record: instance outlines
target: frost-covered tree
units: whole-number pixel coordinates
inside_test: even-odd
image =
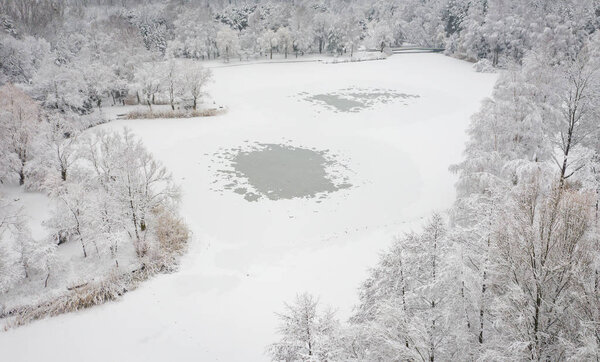
[[[155,102],[155,98],[161,87],[161,74],[159,66],[154,63],[146,63],[136,68],[135,75],[136,87],[138,94],[141,94],[143,101],[149,108],[152,112],[152,106]]]
[[[143,146],[140,140],[136,139],[130,131],[126,129],[121,133],[98,133],[91,140],[86,158],[93,168],[94,174],[93,178],[101,184],[106,193],[104,197],[112,198],[120,209],[121,215],[126,221],[123,225],[133,242],[137,255],[142,258],[149,252],[151,241],[148,236],[149,226],[153,221],[153,210],[158,207],[172,207],[178,196],[178,189],[173,185],[171,177],[167,171]]]
[[[31,238],[25,224],[25,220],[18,206],[8,200],[0,193],[0,291],[3,292],[9,289],[19,281],[28,276],[30,267],[30,253]]]
[[[200,8],[192,7],[184,10],[179,13],[174,21],[175,32],[176,40],[169,42],[170,54],[177,57],[181,57],[197,59],[207,59],[216,58],[217,51],[216,44],[216,37],[218,30],[218,25],[214,22],[209,13]]]
[[[239,38],[237,33],[233,30],[227,27],[223,27],[217,34],[216,40],[220,55],[227,63],[231,57],[239,55],[240,49]]]
[[[582,271],[587,270],[592,257],[593,245],[587,233],[590,227],[590,212],[589,201],[584,193],[563,190],[560,186],[548,189],[536,180],[532,180],[531,184],[515,195],[495,224],[493,239],[499,251],[496,257],[498,272],[494,287],[498,289],[495,310],[496,322],[502,330],[501,338],[504,342],[497,347],[505,357],[524,359],[543,360],[562,355],[580,327],[580,320],[570,307],[576,298],[579,281],[586,278]]]
[[[98,257],[101,254],[98,245],[96,230],[94,225],[97,218],[94,199],[93,198],[93,189],[88,185],[77,183],[68,183],[61,185],[56,192],[57,204],[50,219],[47,223],[47,226],[54,230],[54,234],[57,244],[69,240],[73,240],[81,246],[83,258],[87,258],[93,250]]]
[[[47,286],[50,270],[53,266],[56,245],[46,240],[34,240],[31,235],[27,224],[27,220],[23,213],[17,200],[10,201],[0,194],[0,293],[5,292],[16,286],[25,279],[31,279],[34,274],[39,273],[44,273],[45,280],[43,286]]]
[[[0,180],[12,180],[16,175],[20,185],[25,184],[26,174],[26,168],[27,164],[33,157],[32,149],[40,121],[40,111],[39,107],[35,101],[19,88],[11,84],[0,87],[0,153],[0,165],[2,169],[0,173]]]
[[[44,122],[39,127],[40,134],[38,135],[35,146],[33,150],[36,156],[29,164],[27,168],[27,172],[30,176],[30,183],[34,183],[33,188],[51,191],[72,177],[74,172],[75,164],[79,158],[79,139],[81,126],[78,117],[74,114],[55,112],[47,112],[44,116]]]
[[[281,54],[282,52],[287,60],[288,54],[292,48],[292,37],[289,29],[285,27],[281,27],[276,31],[278,49]]]
[[[330,25],[331,19],[327,13],[321,12],[317,12],[312,20],[312,27],[314,41],[317,45],[318,53],[321,55],[326,48],[326,44],[328,35],[328,30]]]
[[[199,64],[193,64],[185,69],[182,84],[184,95],[191,97],[193,104],[193,109],[196,110],[198,105],[205,93],[205,88],[212,79],[212,73],[209,69],[205,68]]]
[[[18,39],[12,36],[0,33],[0,72],[0,85],[7,83],[26,83],[32,80],[36,72],[50,54],[50,45],[45,39],[28,36]]]
[[[352,320],[355,327],[361,330],[359,342],[360,355],[371,360],[399,360],[408,359],[425,360],[446,359],[453,355],[451,330],[453,326],[448,318],[452,299],[458,290],[453,288],[455,282],[448,265],[451,248],[444,222],[440,215],[435,214],[426,226],[421,234],[410,234],[397,239],[391,250],[382,256],[378,265],[371,272],[370,276],[360,289],[360,302],[356,314]]]
[[[297,295],[293,304],[285,304],[286,311],[278,315],[280,322],[278,331],[282,339],[268,347],[268,352],[274,361],[323,361],[336,359],[336,334],[338,330],[338,323],[333,312],[329,310],[323,311],[319,310],[319,300],[308,293]]]
[[[371,47],[380,51],[383,52],[386,47],[391,47],[394,43],[394,38],[392,30],[388,23],[379,23],[371,24],[372,27],[369,30],[369,42]]]
[[[172,110],[175,110],[175,105],[177,100],[183,95],[182,80],[182,73],[183,75],[182,66],[173,59],[169,59],[164,65],[164,77],[163,79],[164,87],[162,88],[166,89],[170,105]]]
[[[53,62],[47,61],[36,73],[33,80],[32,93],[35,98],[39,100],[44,107],[66,112],[73,111],[82,114],[89,113],[92,106],[88,90],[88,85],[84,77],[83,72],[69,65],[59,66]]]
[[[548,90],[551,95],[555,95],[559,106],[556,112],[558,117],[550,127],[550,132],[555,135],[555,143],[560,150],[561,155],[556,158],[560,171],[561,184],[591,161],[573,156],[573,154],[583,147],[590,146],[598,137],[600,130],[600,62],[597,57],[600,44],[590,43],[590,47],[596,47],[595,51],[584,46],[573,61],[566,61],[563,68],[555,72],[559,81],[549,86],[556,85]]]
[[[272,59],[273,55],[273,51],[277,48],[279,38],[275,32],[269,29],[263,32],[258,40],[261,50],[268,54],[269,54],[269,59]]]

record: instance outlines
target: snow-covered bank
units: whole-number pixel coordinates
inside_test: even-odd
[[[315,63],[263,64],[213,69],[215,82],[209,91],[217,103],[227,105],[229,112],[219,117],[163,120],[122,120],[101,127],[130,127],[144,142],[148,149],[172,171],[176,182],[182,186],[183,201],[181,211],[194,234],[194,240],[177,273],[159,276],[115,303],[38,322],[0,335],[0,348],[10,361],[53,360],[72,361],[147,360],[265,361],[264,347],[273,340],[276,322],[273,311],[280,310],[282,302],[305,290],[321,296],[322,303],[340,306],[343,319],[356,301],[356,287],[364,278],[366,268],[373,265],[380,250],[390,244],[392,235],[420,226],[420,219],[433,209],[446,209],[454,199],[453,178],[446,168],[460,159],[470,115],[478,109],[480,100],[490,94],[496,75],[475,73],[470,64],[439,55],[415,54],[408,56],[394,56],[384,61],[330,65]],[[313,199],[247,201],[236,193],[211,191],[215,176],[214,156],[220,149],[237,148],[245,142],[284,143],[334,152],[346,161],[354,189],[332,193],[319,204]],[[408,101],[383,103],[357,112],[337,112],[304,99],[300,94],[330,93],[349,88],[388,89],[419,96]]]

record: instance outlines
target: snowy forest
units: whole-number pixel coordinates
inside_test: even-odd
[[[354,192],[349,182],[335,183],[330,176],[324,189],[293,199],[280,210],[273,186],[260,200],[260,187],[251,193],[237,183],[224,187],[246,197],[215,205],[213,196],[200,198],[194,189],[216,184],[196,159],[230,145],[235,171],[220,172],[252,181],[253,172],[241,168],[248,154],[275,148],[273,141],[296,136],[305,143],[322,131],[337,148],[359,149],[363,144],[350,137],[345,145],[334,140],[346,137],[340,127],[316,125],[304,134],[297,125],[266,124],[254,118],[274,114],[284,118],[307,111],[284,107],[305,88],[281,88],[300,81],[301,71],[278,71],[276,66],[329,67],[305,69],[319,79],[304,87],[350,92],[349,111],[318,111],[313,118],[321,123],[347,116],[350,124],[371,107],[391,107],[393,97],[405,99],[400,108],[431,102],[446,82],[423,70],[421,84],[405,94],[376,88],[366,80],[374,74],[386,78],[380,87],[395,87],[394,82],[413,81],[408,71],[386,77],[383,65],[402,58],[457,62],[476,77],[493,77],[493,89],[468,102],[480,110],[466,118],[466,143],[451,144],[462,151],[462,157],[442,166],[454,182],[450,203],[424,202],[412,215],[417,224],[392,230],[360,265],[349,266],[360,272],[350,313],[341,312],[310,279],[297,284],[281,279],[286,291],[256,302],[268,307],[268,342],[256,346],[264,357],[275,361],[599,361],[600,349],[600,1],[596,0],[197,0],[0,0],[0,322],[0,360],[9,341],[24,340],[32,321],[117,300],[152,279],[186,277],[171,284],[180,285],[203,271],[188,266],[195,257],[221,271],[221,256],[238,244],[230,240],[219,247],[219,231],[246,240],[248,215],[265,215],[264,224],[279,223],[285,233],[320,227],[315,218],[327,213],[347,229],[334,230],[341,235],[368,217],[379,197],[374,194],[355,202],[356,219],[335,209],[320,209],[330,193]],[[246,270],[229,269],[209,284],[240,282],[261,272],[267,290],[286,259]],[[386,124],[378,130],[358,128],[348,133],[368,135],[376,146],[389,142],[379,133],[409,132]],[[388,97],[381,101],[357,102],[365,88],[348,88],[353,76],[373,88],[369,97]],[[277,78],[265,69],[241,67],[266,67],[281,75],[264,105],[258,97]],[[437,131],[433,125],[414,137],[418,149]],[[286,212],[318,195],[318,201],[278,220],[273,214]],[[371,122],[394,120],[403,117],[387,109],[380,117],[364,116]],[[300,99],[326,103],[340,94],[328,93]],[[332,165],[329,146],[318,144],[322,149],[322,165]],[[399,54],[402,49],[430,50],[444,54]],[[233,297],[212,306],[244,310],[244,306],[230,307]],[[257,239],[272,237],[267,226],[253,234]],[[337,268],[333,252],[322,269]],[[441,110],[441,116],[464,118],[462,113]],[[265,257],[286,248],[269,244]],[[233,148],[256,139],[256,149]],[[358,175],[365,163],[347,161]],[[219,134],[235,134],[236,127],[243,134],[219,141]],[[165,152],[189,141],[194,148]],[[243,71],[254,76],[248,83],[239,79]],[[310,270],[312,251],[301,262]],[[191,286],[182,286],[169,296],[182,294]],[[249,355],[224,360],[255,360]],[[285,153],[301,148],[285,144]],[[239,255],[260,246],[244,246]],[[184,361],[203,357],[179,355]],[[339,68],[342,80],[331,77]],[[420,185],[434,177],[421,176]],[[396,212],[382,206],[381,214]],[[480,81],[468,79],[465,88]]]

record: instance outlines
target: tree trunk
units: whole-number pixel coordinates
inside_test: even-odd
[[[484,316],[485,312],[484,307],[484,298],[486,291],[486,271],[484,271],[483,274],[482,294],[482,300],[481,302],[482,304],[480,308],[480,329],[479,333],[478,340],[480,344],[483,344],[484,336]]]
[[[87,256],[87,254],[85,246],[84,241],[79,231],[79,225],[77,228],[77,232],[81,243],[84,256],[85,259]]]
[[[169,92],[170,97],[170,101],[171,107],[173,111],[175,110],[174,101],[174,92],[173,85],[171,85]]]

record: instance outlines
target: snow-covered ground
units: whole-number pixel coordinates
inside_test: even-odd
[[[37,322],[0,334],[0,351],[5,361],[153,361],[176,360],[213,361],[259,361],[267,359],[263,348],[275,340],[277,320],[274,313],[299,292],[307,291],[320,296],[322,302],[339,308],[339,317],[346,319],[357,300],[356,289],[381,250],[391,243],[393,235],[419,227],[432,210],[444,210],[454,200],[453,178],[447,167],[460,159],[470,115],[477,111],[481,100],[490,94],[497,75],[476,73],[470,64],[436,54],[406,54],[379,61],[337,64],[309,63],[256,64],[232,67],[215,67],[210,93],[217,104],[227,105],[228,113],[216,117],[160,120],[120,120],[101,126],[113,128],[130,127],[173,174],[183,191],[181,211],[195,236],[179,272],[154,278],[117,302]],[[326,199],[259,200],[250,202],[231,190],[214,191],[219,175],[215,154],[255,142],[326,150],[344,162],[352,188],[329,193]],[[349,89],[382,89],[419,96],[374,103],[350,113],[306,99],[312,95],[332,94]]]

